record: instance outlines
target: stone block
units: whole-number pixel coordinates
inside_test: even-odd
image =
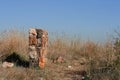
[[[34,45],[30,45],[32,46],[29,46],[29,51],[36,51],[36,47]]]
[[[10,62],[5,62],[7,61],[3,62],[2,67],[5,68],[12,68],[14,65],[14,63]]]
[[[35,51],[30,51],[29,53],[29,57],[32,59],[37,59],[38,57],[37,52]]]
[[[42,35],[48,35],[48,32],[44,30],[40,29],[36,29],[37,34],[37,38],[42,38]]]
[[[30,34],[37,35],[36,29],[32,28],[30,28],[29,33]]]
[[[39,60],[39,66],[40,68],[44,68],[45,64],[45,58],[44,57],[40,57]]]
[[[36,36],[31,34],[30,36],[29,34],[29,45],[36,45],[37,43],[37,41]]]

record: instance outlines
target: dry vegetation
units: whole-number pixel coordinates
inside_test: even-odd
[[[83,75],[89,77],[89,79],[84,79],[87,80],[120,80],[120,50],[119,52],[120,47],[119,43],[113,44],[109,41],[103,44],[92,42],[94,41],[88,41],[84,42],[77,38],[68,38],[64,36],[60,37],[58,36],[51,39],[50,37],[49,41],[48,52],[48,56],[47,54],[48,60],[46,66],[44,69],[34,68],[27,68],[23,66],[17,66],[17,65],[12,68],[6,68],[8,69],[3,68],[0,66],[0,80],[81,80],[81,76]],[[0,35],[0,65],[1,65],[4,60],[13,53],[15,53],[19,55],[20,56],[19,59],[20,59],[27,62],[28,60],[28,38],[27,33],[16,30],[10,30],[8,31],[2,32]],[[65,62],[63,63],[53,63],[52,61],[58,57],[61,56],[64,58]],[[13,63],[15,63],[18,61],[16,60],[17,61]]]

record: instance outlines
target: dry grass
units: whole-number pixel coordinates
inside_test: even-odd
[[[21,32],[17,30],[9,30],[7,31],[1,32],[0,39],[0,56],[4,56],[9,55],[14,52],[15,52],[21,55],[26,56],[28,51],[28,38],[24,32]]]
[[[103,44],[98,43],[91,41],[85,41],[87,42],[82,41],[78,38],[69,38],[65,36],[60,37],[58,36],[51,39],[50,37],[48,49],[48,53],[47,58],[48,56],[48,61],[46,65],[45,69],[35,69],[20,67],[15,66],[14,68],[2,69],[4,68],[0,67],[0,80],[80,80],[81,73],[82,71],[86,71],[88,76],[94,80],[120,80],[120,71],[119,67],[120,67],[119,59],[117,59],[117,56],[119,56],[119,54],[117,54],[113,47],[114,45],[110,42],[109,41]],[[27,59],[28,53],[28,37],[26,33],[27,32],[23,32],[16,30],[10,30],[0,34],[0,55],[2,59],[4,55],[5,57],[8,55],[9,55],[14,52],[15,52],[20,55]],[[57,63],[52,63],[52,60],[60,56],[61,56],[65,59],[65,63],[55,64]],[[67,67],[70,66],[71,66],[71,68]]]

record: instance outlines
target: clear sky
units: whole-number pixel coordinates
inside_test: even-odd
[[[70,35],[75,34],[81,36],[81,38],[86,39],[90,38],[91,39],[98,41],[101,41],[106,39],[107,35],[112,34],[115,28],[116,29],[120,24],[120,0],[0,0],[0,30],[4,30],[8,28],[12,28],[15,27],[19,29],[23,28],[28,29],[31,27],[42,28],[47,30],[50,32],[58,32],[60,33],[65,32],[65,33]]]

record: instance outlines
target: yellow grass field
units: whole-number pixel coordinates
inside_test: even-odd
[[[15,30],[17,29],[13,29],[11,30],[5,31],[0,33],[0,80],[120,80],[120,50],[119,52],[120,47],[116,49],[114,44],[109,41],[106,42],[102,44],[103,43],[98,43],[89,40],[83,41],[76,37],[70,38],[67,36],[61,36],[49,35],[49,41],[47,59],[48,57],[46,65],[44,69],[39,69],[38,67],[34,68],[29,68],[27,65],[28,61],[29,63],[28,52],[28,36],[27,32],[23,31]],[[16,57],[15,62],[13,58],[12,58],[15,65],[13,68],[4,68],[1,66],[3,61],[7,60],[8,57],[14,54],[14,57]],[[52,63],[54,62],[52,61],[61,56],[64,60],[64,62],[62,63]],[[82,79],[83,75],[85,79]]]

